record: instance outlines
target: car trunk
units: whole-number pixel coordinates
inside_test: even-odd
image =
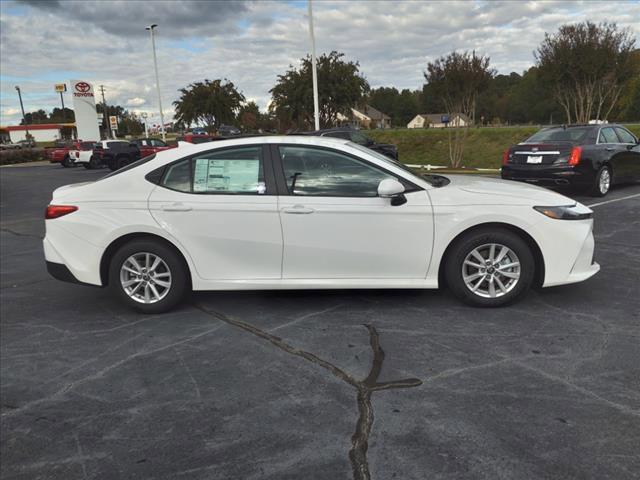
[[[571,153],[573,146],[572,142],[555,142],[553,143],[519,144],[511,148],[508,163],[516,165],[551,165],[555,163],[565,163],[568,159]]]

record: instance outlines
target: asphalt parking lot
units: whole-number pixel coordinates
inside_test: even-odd
[[[56,186],[97,178],[106,173],[46,165],[1,168],[1,183],[1,478],[6,479],[50,478],[329,479],[464,479],[639,479],[640,472],[640,185],[617,188],[595,210],[596,260],[603,266],[600,274],[581,284],[531,292],[523,302],[509,308],[485,310],[462,306],[447,291],[333,291],[213,293],[192,294],[188,304],[167,315],[145,316],[133,313],[111,300],[106,290],[60,283],[47,275],[40,241],[44,233],[43,210]],[[584,204],[597,204],[603,201],[577,195]]]

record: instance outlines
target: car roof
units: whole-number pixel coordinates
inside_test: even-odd
[[[260,135],[256,136],[245,136],[223,139],[215,141],[196,144],[192,144],[187,142],[179,142],[179,150],[193,154],[213,149],[222,148],[229,146],[246,144],[247,145],[269,143],[282,143],[307,145],[316,146],[329,146],[343,145],[350,142],[349,140],[332,137],[324,137],[300,135]]]

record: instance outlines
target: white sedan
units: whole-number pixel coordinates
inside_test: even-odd
[[[592,210],[570,199],[542,188],[494,179],[465,176],[423,176],[366,148],[345,140],[323,137],[272,136],[235,139],[195,145],[187,144],[149,156],[97,181],[58,188],[46,212],[45,256],[50,274],[59,279],[106,287],[127,304],[145,312],[164,312],[178,303],[189,290],[396,288],[437,288],[445,283],[461,300],[476,306],[501,306],[521,298],[532,284],[552,286],[584,281],[600,270],[593,260],[594,244]]]

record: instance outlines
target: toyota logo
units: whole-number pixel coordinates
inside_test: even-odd
[[[75,84],[75,89],[79,92],[84,93],[88,92],[91,88],[91,87],[88,83],[84,82],[79,82]]]

